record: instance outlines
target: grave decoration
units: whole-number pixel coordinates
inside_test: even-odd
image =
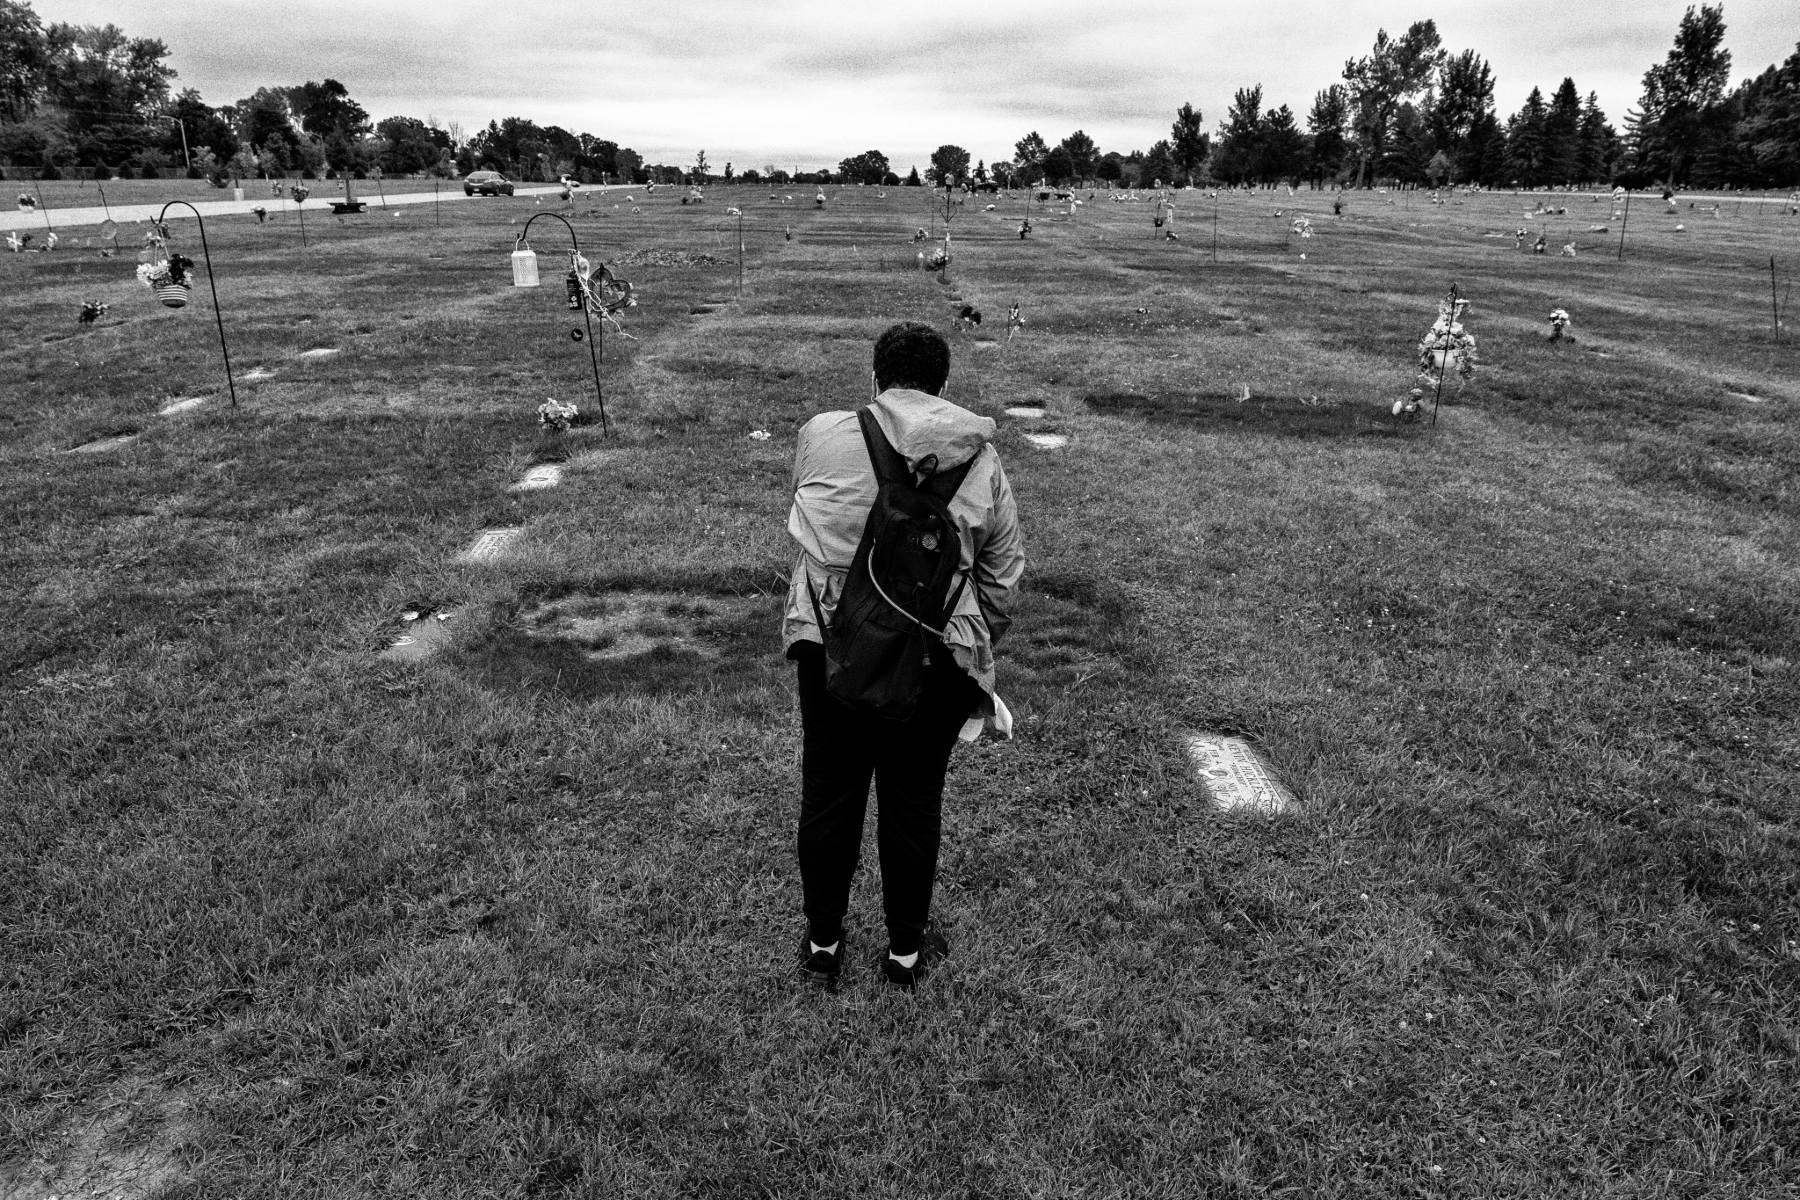
[[[535,254],[528,249],[528,233],[537,220],[548,219],[563,223],[571,238],[571,264],[566,283],[574,285],[567,290],[570,307],[582,310],[586,335],[589,351],[599,417],[603,431],[608,429],[599,370],[601,341],[593,336],[592,314],[597,311],[602,318],[602,331],[609,320],[623,333],[616,314],[637,303],[628,283],[614,279],[605,266],[590,268],[588,261],[581,253],[573,225],[562,215],[550,212],[538,212],[528,219],[516,240],[512,258],[515,286],[539,287]]]
[[[541,428],[558,433],[566,432],[578,421],[580,414],[578,406],[550,398],[537,408],[538,423]]]
[[[1012,340],[1014,336],[1023,330],[1026,321],[1022,316],[1020,304],[1015,302],[1009,307],[1008,322],[1008,343]]]
[[[1553,342],[1564,340],[1565,330],[1570,323],[1569,314],[1563,308],[1556,308],[1551,311],[1548,318],[1550,326],[1549,340]]]
[[[259,224],[264,223],[267,218],[267,211],[265,207],[261,205],[256,205],[251,211],[257,217]]]
[[[206,263],[215,319],[232,408],[236,408],[235,388],[211,258],[203,220],[197,208],[187,201],[173,200],[164,204],[145,235],[145,249],[141,252],[138,276],[144,284],[152,289],[163,304],[176,308],[185,306],[191,289],[194,260],[167,248],[173,237],[165,220],[171,208],[178,205],[188,208],[196,221]]]
[[[158,300],[167,307],[178,309],[187,306],[192,285],[189,273],[194,264],[192,260],[176,252],[170,252],[167,258],[150,260],[138,264],[137,273],[138,280],[152,291]]]
[[[1460,389],[1472,378],[1476,364],[1476,341],[1462,325],[1462,316],[1471,303],[1459,296],[1457,286],[1453,284],[1446,298],[1440,302],[1438,318],[1422,338],[1417,348],[1417,379],[1408,396],[1395,402],[1393,415],[1409,421],[1418,419],[1426,389],[1431,389],[1433,397],[1432,423],[1434,426],[1445,377],[1454,369]]]
[[[103,302],[89,301],[83,303],[79,318],[79,323],[85,325],[93,324],[109,310],[109,305]]]
[[[23,252],[29,245],[32,239],[32,234],[19,235],[15,233],[9,233],[6,240],[9,251],[15,253]]]
[[[32,194],[23,192],[18,194],[17,201],[17,205],[20,210],[29,212],[36,209],[37,205],[37,200]]]

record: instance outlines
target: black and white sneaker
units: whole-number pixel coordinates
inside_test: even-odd
[[[888,983],[905,990],[911,990],[937,966],[949,953],[947,941],[934,925],[928,924],[922,934],[917,957],[911,966],[904,966],[889,952],[882,954],[882,969]]]
[[[834,950],[814,949],[807,930],[803,930],[798,947],[797,959],[799,973],[809,982],[829,989],[834,989],[841,973],[844,945],[842,933]]]

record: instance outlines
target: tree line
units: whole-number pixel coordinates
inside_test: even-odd
[[[1431,19],[1415,22],[1398,38],[1380,30],[1369,53],[1347,60],[1341,77],[1316,93],[1304,119],[1286,104],[1267,106],[1261,84],[1239,89],[1214,132],[1190,103],[1177,108],[1169,136],[1144,149],[1104,152],[1080,129],[1052,145],[1034,130],[1016,142],[1010,158],[973,163],[960,145],[939,146],[923,176],[914,165],[903,178],[879,149],[843,158],[834,170],[712,169],[702,149],[692,164],[653,164],[611,140],[509,115],[471,133],[429,117],[391,116],[376,122],[336,79],[264,88],[217,108],[190,87],[176,92],[165,43],[106,26],[44,25],[26,0],[0,0],[0,164],[48,177],[67,173],[238,178],[271,175],[461,174],[488,167],[521,179],[638,182],[854,183],[895,186],[959,182],[973,187],[1310,184],[1314,186],[1455,185],[1543,187],[1568,184],[1726,188],[1800,186],[1800,51],[1732,88],[1722,5],[1688,8],[1665,60],[1646,71],[1640,100],[1615,130],[1591,92],[1565,77],[1547,96],[1536,86],[1518,111],[1503,119],[1495,108],[1493,70],[1475,51],[1447,52]]]

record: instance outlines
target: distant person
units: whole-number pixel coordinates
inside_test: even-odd
[[[784,651],[796,663],[803,742],[797,848],[806,925],[798,946],[798,970],[812,982],[835,987],[846,952],[845,920],[872,780],[879,809],[877,839],[886,933],[881,969],[889,983],[910,989],[948,953],[947,940],[931,919],[946,771],[959,732],[973,740],[983,723],[1010,735],[1010,714],[994,692],[994,646],[1005,633],[1026,562],[1016,505],[993,441],[996,424],[943,398],[951,359],[947,341],[929,326],[908,322],[888,327],[873,347],[872,401],[861,410],[820,413],[801,427],[795,454],[793,499],[787,527],[798,547],[784,619]],[[907,556],[935,555],[944,598],[897,604],[891,565]],[[900,631],[882,647],[923,651],[910,676],[862,660],[845,629],[877,630],[880,622]],[[943,541],[918,520],[897,522],[903,503],[920,510],[919,493],[930,492],[949,522]],[[904,676],[913,680],[907,716],[874,707],[872,690]],[[900,530],[899,536],[863,545],[873,515],[875,531]]]

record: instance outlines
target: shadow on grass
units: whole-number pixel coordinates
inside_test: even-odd
[[[1101,393],[1084,396],[1085,403],[1097,412],[1137,416],[1152,422],[1189,424],[1225,432],[1256,432],[1306,438],[1369,437],[1407,439],[1418,437],[1428,427],[1423,421],[1403,422],[1370,405],[1320,397],[1251,397],[1247,399],[1228,393],[1201,392],[1148,395],[1133,393]]]

